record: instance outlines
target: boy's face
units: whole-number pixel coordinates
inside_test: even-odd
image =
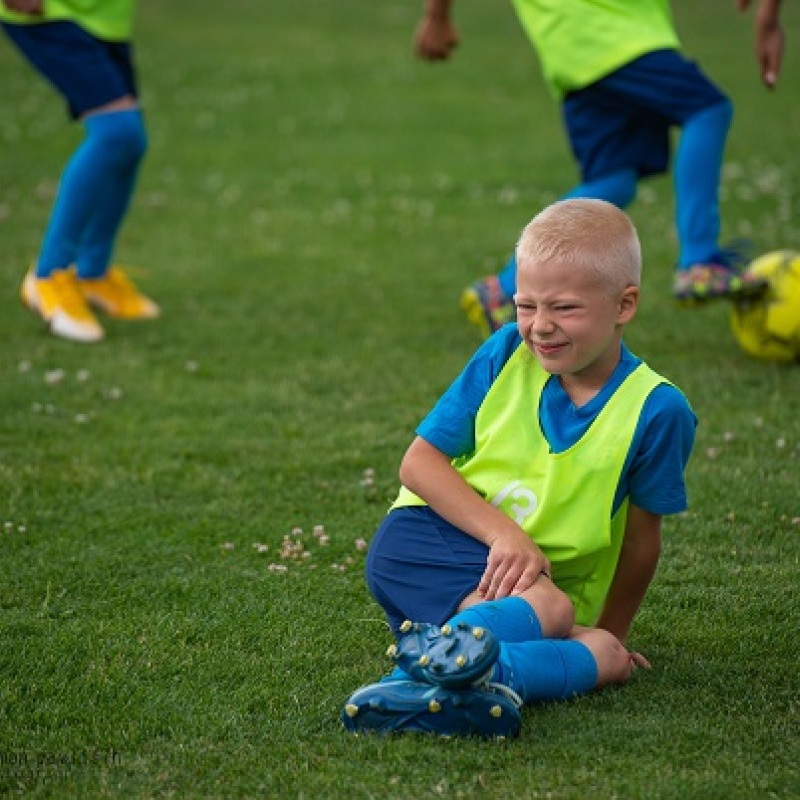
[[[544,368],[552,374],[585,380],[587,385],[604,383],[619,362],[622,326],[633,317],[638,299],[638,289],[632,286],[615,293],[590,270],[552,261],[543,263],[522,262],[518,266],[516,302],[518,327],[523,340]]]

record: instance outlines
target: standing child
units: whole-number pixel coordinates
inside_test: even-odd
[[[673,167],[679,252],[673,290],[675,299],[686,306],[716,298],[737,298],[763,291],[766,282],[743,273],[744,255],[718,245],[720,227],[718,193],[723,155],[733,111],[731,102],[695,64],[682,56],[667,0],[572,0],[556,3],[539,0],[513,0],[521,23],[538,53],[547,86],[560,102],[567,135],[581,174],[581,182],[564,196],[604,199],[624,208],[634,199],[640,178],[666,172],[670,157],[670,130],[682,129]],[[513,318],[516,266],[513,256],[498,276],[490,276],[465,289],[461,306],[485,336]],[[427,0],[425,16],[416,33],[417,54],[429,60],[446,59],[459,40],[450,18],[451,0]],[[779,73],[784,38],[778,20],[780,0],[761,0],[757,14],[756,49],[764,83],[771,89]],[[747,8],[750,0],[737,0],[740,10]]]
[[[507,325],[485,342],[420,426],[400,466],[401,492],[375,536],[367,558],[367,582],[399,639],[393,653],[398,667],[389,678],[356,691],[345,707],[342,720],[350,730],[421,730],[446,734],[515,735],[519,728],[519,703],[571,697],[611,683],[625,683],[636,665],[649,666],[641,655],[627,651],[629,629],[655,571],[660,552],[661,517],[686,509],[684,471],[693,445],[696,420],[683,394],[629,351],[622,341],[624,327],[636,315],[642,261],[638,237],[630,219],[614,205],[601,200],[564,200],[545,209],[526,227],[518,244],[517,326]]]
[[[31,64],[66,100],[71,118],[81,121],[86,135],[65,168],[38,257],[24,279],[21,292],[23,303],[45,321],[53,335],[80,342],[96,342],[105,334],[90,305],[115,318],[142,319],[158,316],[158,306],[138,291],[120,268],[111,265],[117,234],[128,209],[140,165],[147,148],[146,130],[138,101],[131,38],[135,0],[110,0],[88,4],[75,0],[1,0],[0,22],[7,35]]]

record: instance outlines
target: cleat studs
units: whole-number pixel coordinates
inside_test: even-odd
[[[458,668],[463,668],[467,662],[467,660],[465,656],[464,655],[460,655],[455,659],[455,663]]]
[[[441,706],[436,699],[432,699],[429,704],[428,708],[431,713],[437,713],[441,711]]]
[[[472,632],[475,639],[479,641],[483,639],[485,635],[485,629],[481,627],[475,627]]]
[[[401,633],[408,633],[411,629],[413,627],[413,623],[409,620],[405,620],[402,624],[399,629]]]
[[[396,645],[393,644],[388,647],[386,651],[386,655],[391,658],[395,658],[397,654],[398,650]]]
[[[426,654],[426,655],[421,656],[418,662],[419,665],[423,667],[427,666],[430,662],[431,661],[430,657]]]
[[[502,715],[502,708],[498,705],[496,705],[491,707],[489,712],[492,717],[496,718],[500,718]]]
[[[357,705],[351,703],[347,703],[344,710],[346,714],[349,718],[353,718],[358,715],[359,709]]]
[[[442,635],[446,636],[450,636],[452,632],[452,628],[448,623],[441,628],[441,631]]]

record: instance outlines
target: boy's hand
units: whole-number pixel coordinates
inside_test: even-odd
[[[44,0],[2,0],[3,4],[8,10],[22,13],[38,15],[42,13]]]
[[[631,672],[635,671],[637,668],[641,667],[647,669],[651,668],[650,662],[642,655],[640,653],[631,651],[629,654],[631,666]]]
[[[414,42],[416,54],[421,58],[432,61],[445,60],[450,56],[451,52],[458,44],[458,34],[454,25],[448,20],[426,16],[417,29]]]
[[[542,573],[550,574],[550,562],[529,536],[521,530],[517,533],[506,532],[496,537],[491,544],[486,569],[477,588],[478,593],[486,600],[494,600],[514,595],[520,595],[532,586],[539,578]]]
[[[784,46],[784,32],[780,23],[779,14],[780,0],[762,0],[756,12],[755,29],[755,50],[762,81],[768,89],[774,88],[780,75]],[[736,0],[737,9],[742,13],[750,7],[750,0]]]

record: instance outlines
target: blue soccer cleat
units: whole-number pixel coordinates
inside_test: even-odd
[[[408,732],[432,733],[443,736],[474,736],[488,738],[510,738],[518,736],[521,728],[520,699],[510,690],[497,684],[487,684],[481,687],[454,690],[415,681],[387,679],[381,682],[362,687],[350,697],[342,713],[342,721],[346,729],[354,733],[367,732],[379,733]]]
[[[484,682],[490,678],[500,650],[499,643],[491,631],[462,622],[455,625],[436,626],[431,624],[406,621],[400,628],[397,644],[390,647],[388,652],[399,668],[415,680],[453,689],[467,687]]]

